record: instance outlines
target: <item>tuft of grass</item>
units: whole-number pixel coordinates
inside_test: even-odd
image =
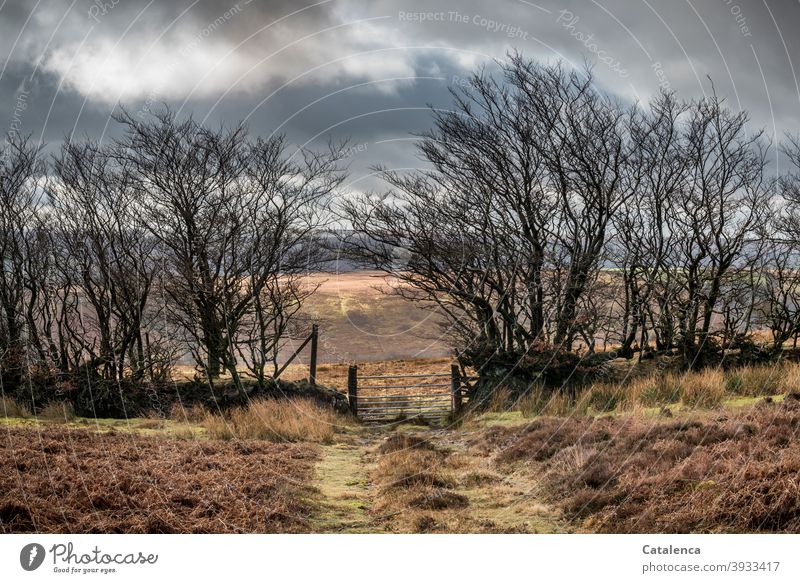
[[[625,408],[634,408],[638,405],[649,407],[661,406],[678,402],[681,397],[681,379],[677,374],[670,372],[662,374],[656,374],[632,381],[625,392],[624,404]]]
[[[508,411],[509,409],[512,397],[510,391],[505,387],[500,386],[496,388],[492,393],[487,407],[487,411],[496,413]]]
[[[182,425],[172,429],[171,434],[175,439],[182,440],[194,440],[200,438],[200,432],[196,430],[190,426],[186,425]]]
[[[543,414],[551,395],[545,393],[541,386],[536,386],[527,392],[517,403],[517,409],[522,413],[523,417],[528,418],[535,417]]]
[[[726,390],[735,395],[751,397],[777,394],[781,392],[783,381],[788,371],[788,367],[759,365],[737,368],[729,374],[725,380]]]
[[[189,406],[184,406],[183,403],[177,402],[173,404],[170,410],[169,418],[175,421],[193,423],[198,423],[203,421],[206,416],[206,411],[202,405],[196,403]]]
[[[39,413],[39,417],[51,421],[62,421],[66,422],[74,420],[76,417],[73,405],[67,401],[51,401],[45,405]]]
[[[410,449],[420,449],[434,451],[434,446],[430,441],[421,436],[409,433],[402,432],[391,435],[382,443],[377,452],[383,455],[398,451],[402,451]]]
[[[707,369],[687,376],[682,384],[681,401],[684,406],[694,408],[710,408],[719,406],[722,402],[725,396],[725,385],[724,376],[721,370],[715,369]]]
[[[165,425],[164,419],[154,416],[145,418],[137,423],[138,428],[142,429],[159,430],[163,429]]]
[[[422,494],[411,500],[408,504],[412,507],[427,510],[440,510],[462,508],[469,506],[469,501],[467,497],[461,494],[455,492],[444,490],[440,490],[427,494]]]
[[[246,407],[238,408],[222,415],[206,414],[202,422],[210,438],[223,440],[238,439],[251,439],[281,442],[281,441],[327,443],[333,442],[337,426],[343,425],[346,420],[331,409],[320,405],[313,401],[304,399],[288,400],[279,400],[269,399],[253,401]]]
[[[580,392],[575,400],[569,395],[559,390],[548,391],[536,385],[517,402],[516,409],[520,411],[523,417],[530,418],[543,415],[558,416],[564,416],[572,414],[585,414],[589,406],[588,391]]]
[[[26,405],[6,396],[0,396],[0,413],[3,417],[28,418],[31,416],[30,410]]]
[[[607,412],[614,411],[620,404],[624,397],[624,391],[617,386],[605,384],[594,384],[587,392],[586,397],[588,404],[594,411],[601,412]]]
[[[456,482],[448,473],[444,472],[444,461],[439,452],[413,448],[404,450],[397,450],[385,455],[380,458],[376,471],[383,492],[396,489],[439,488],[452,488]]]
[[[800,391],[800,363],[786,363],[783,368],[783,373],[780,380],[778,393],[788,393]]]

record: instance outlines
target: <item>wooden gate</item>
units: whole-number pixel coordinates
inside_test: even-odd
[[[386,422],[413,417],[438,420],[460,411],[466,400],[467,379],[462,377],[457,366],[453,364],[449,373],[375,375],[359,376],[357,366],[353,365],[348,369],[348,399],[351,411],[361,420],[369,422]]]

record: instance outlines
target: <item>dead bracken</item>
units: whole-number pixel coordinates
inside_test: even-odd
[[[308,486],[316,457],[315,450],[305,445],[252,442],[213,442],[141,437],[131,434],[102,434],[79,430],[49,428],[45,431],[8,429],[0,440],[0,533],[38,532],[43,533],[179,533],[296,532],[304,530],[309,509]]]
[[[476,442],[474,447],[494,452],[498,466],[507,470],[510,466],[525,467],[537,474],[542,494],[586,530],[605,532],[652,532],[673,533],[696,532],[800,532],[800,486],[796,478],[800,470],[800,403],[792,398],[772,407],[758,407],[713,418],[673,420],[636,417],[603,417],[539,418],[523,428],[486,430],[486,444]]]

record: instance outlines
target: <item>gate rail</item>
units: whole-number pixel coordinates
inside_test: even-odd
[[[348,368],[348,400],[350,408],[354,415],[364,421],[391,421],[406,417],[419,417],[429,419],[439,419],[454,413],[460,413],[467,398],[466,392],[470,378],[462,376],[458,366],[453,364],[450,373],[371,375],[359,376],[357,364]],[[392,384],[379,384],[388,381],[398,381]],[[424,379],[433,382],[420,382]]]

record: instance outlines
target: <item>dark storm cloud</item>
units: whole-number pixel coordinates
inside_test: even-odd
[[[351,137],[356,181],[375,162],[399,168],[417,164],[408,131],[423,129],[429,120],[425,105],[448,107],[447,89],[478,66],[517,48],[532,58],[561,59],[579,66],[586,60],[592,63],[599,83],[626,99],[647,101],[662,85],[688,98],[709,93],[708,75],[731,106],[752,111],[753,125],[777,134],[800,127],[798,87],[794,68],[800,45],[791,28],[800,15],[797,2],[613,0],[591,1],[447,0],[433,3],[421,0],[232,2],[204,1],[151,2],[128,0],[65,3],[7,1],[0,8],[0,49],[5,64],[0,77],[0,124],[56,144],[65,134],[112,135],[119,130],[107,120],[119,102],[141,114],[163,102],[215,125],[244,119],[256,134],[282,131],[296,143],[324,141],[330,135]]]

